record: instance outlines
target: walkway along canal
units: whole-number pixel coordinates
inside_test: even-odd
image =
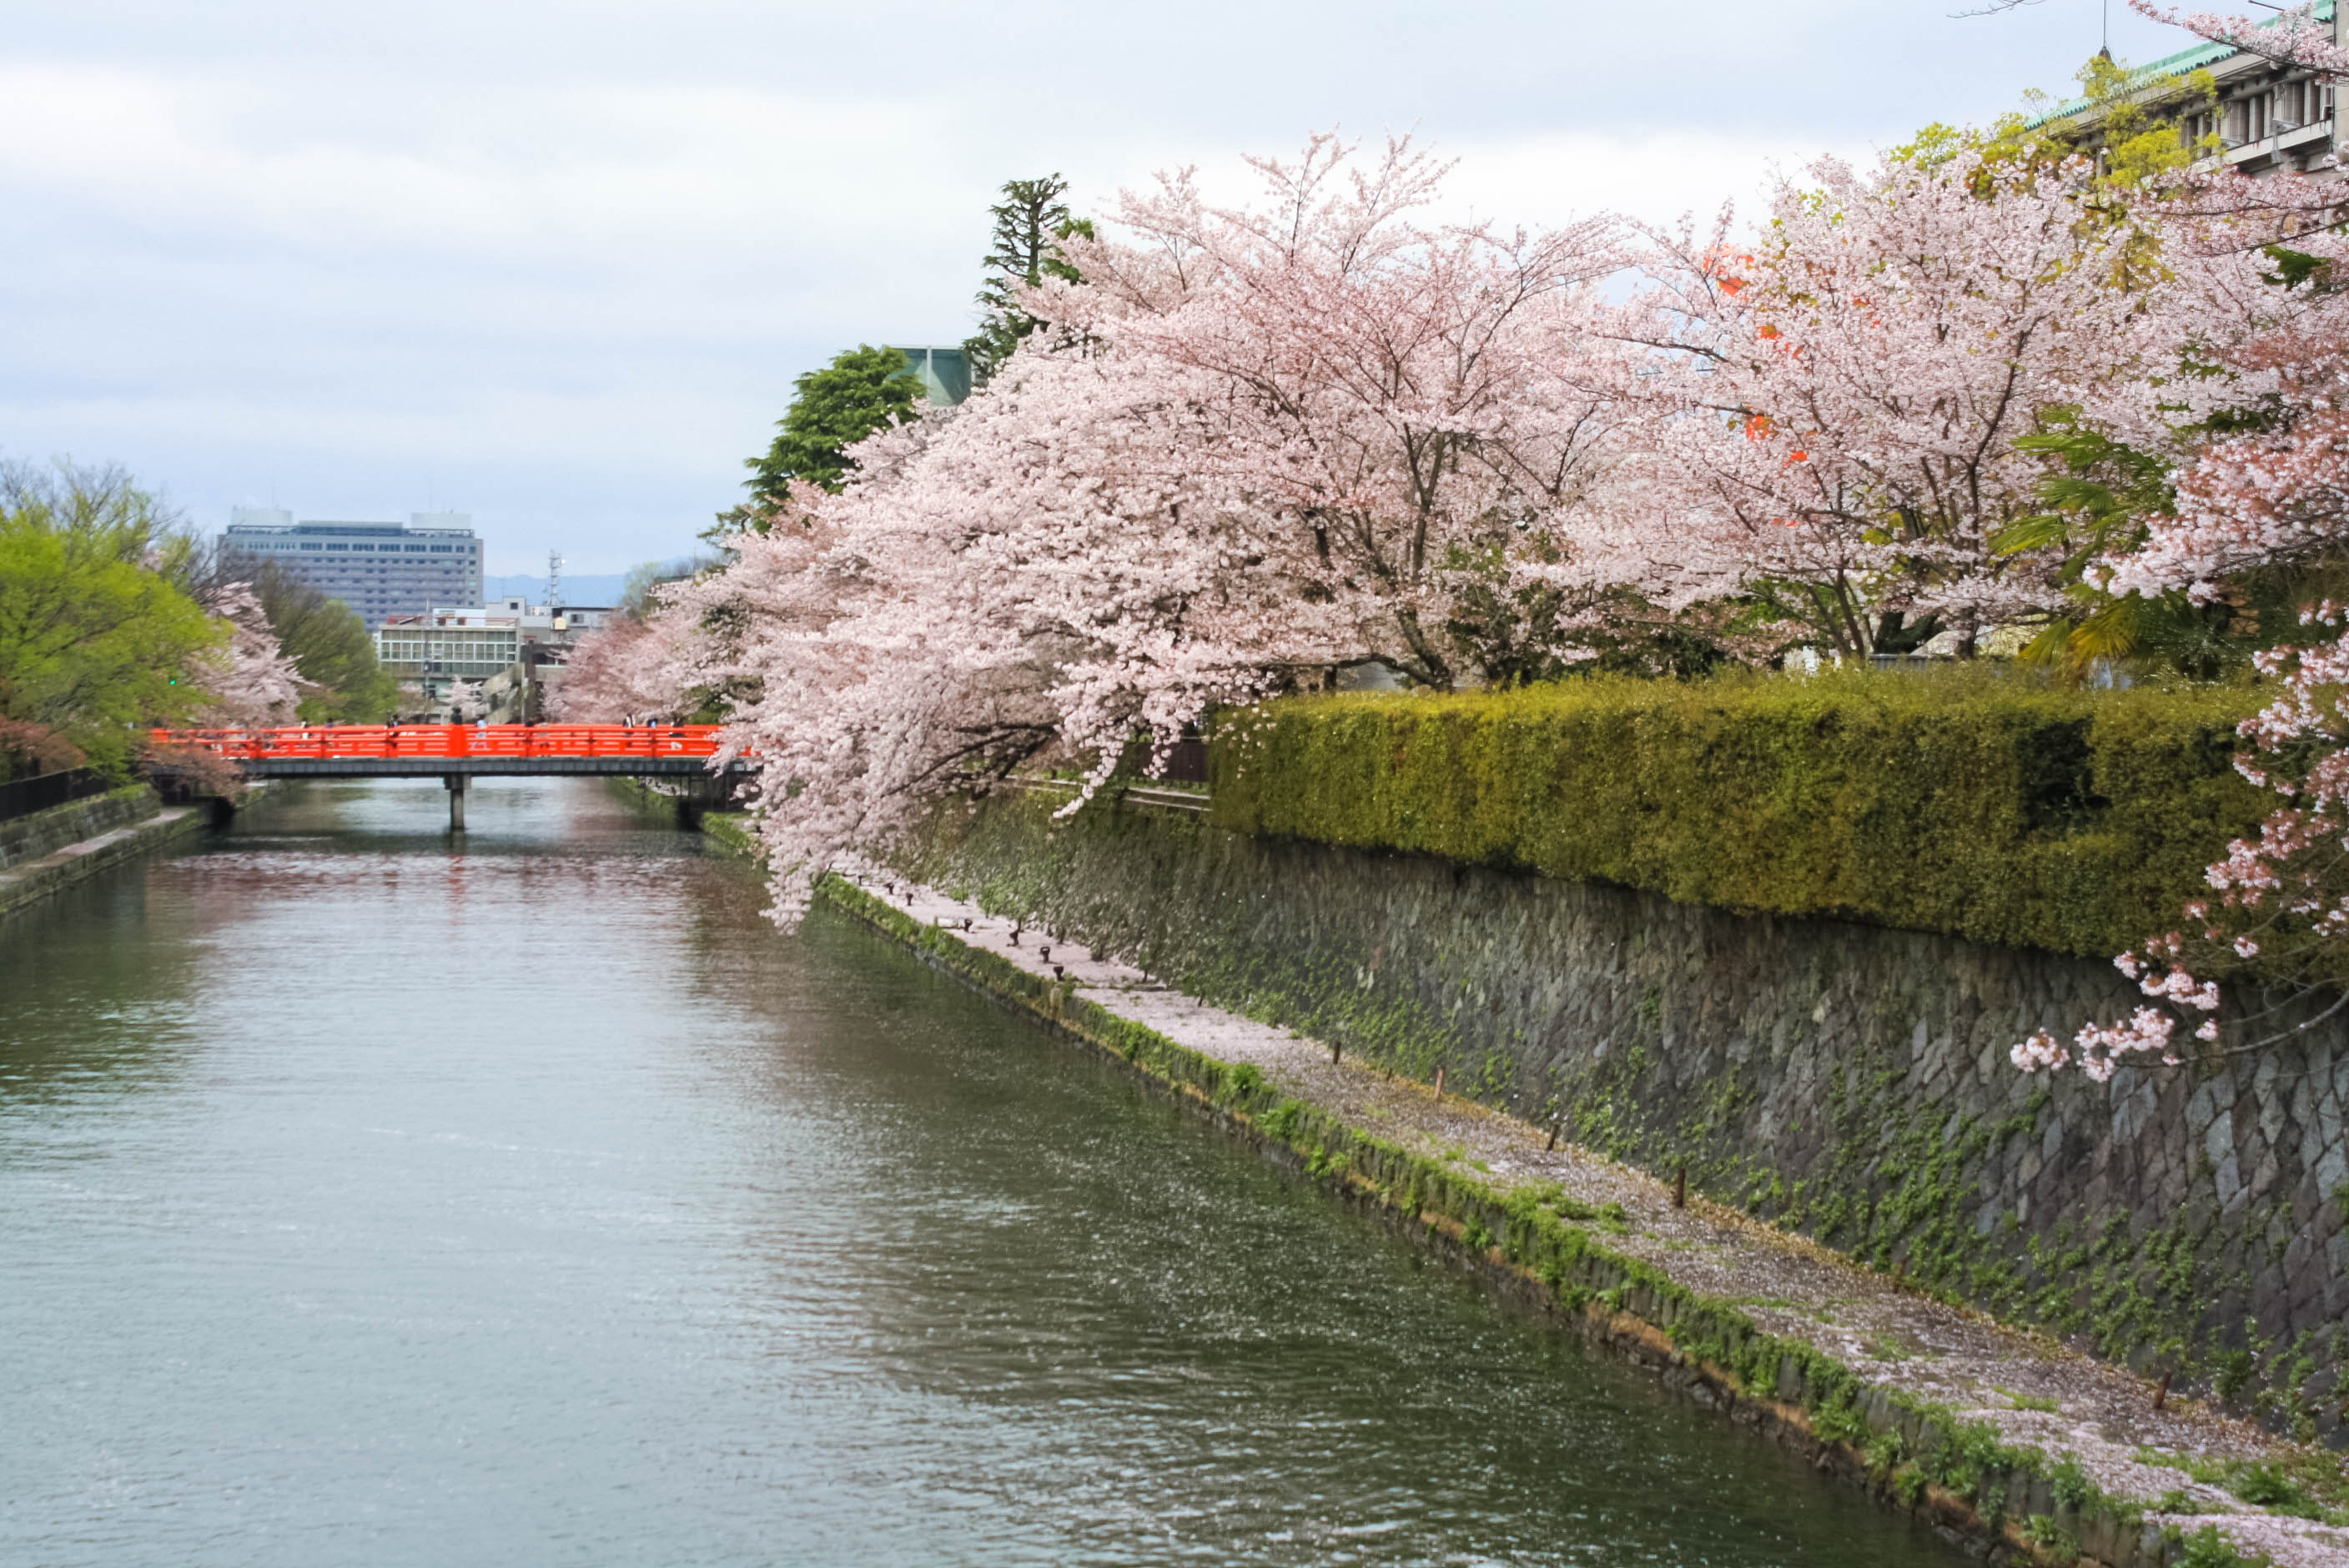
[[[115,871],[0,932],[0,1562],[67,1564],[1413,1563],[1899,1565],[1961,1561],[1932,1536],[1529,1317],[1429,1257],[829,909],[788,939],[764,923],[754,874],[581,779],[485,782],[457,847],[435,783],[304,785],[181,854]]]

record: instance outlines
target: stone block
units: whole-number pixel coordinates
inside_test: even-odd
[[[2126,1093],[2116,1098],[2110,1120],[2109,1136],[2114,1143],[2132,1143],[2152,1119],[2157,1100],[2155,1086],[2147,1080],[2138,1082]]]

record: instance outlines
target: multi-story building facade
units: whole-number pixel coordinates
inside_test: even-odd
[[[478,603],[482,596],[482,550],[465,513],[414,513],[409,522],[294,521],[290,512],[276,509],[236,508],[224,537],[229,549],[280,566],[286,574],[348,604],[373,631],[394,615],[421,615],[435,603]]]
[[[392,616],[375,633],[378,663],[430,707],[443,700],[450,684],[458,679],[484,682],[504,676],[526,703],[532,691],[554,676],[576,636],[602,626],[615,612],[604,607],[531,605],[517,596],[489,605],[434,606],[422,614]]]
[[[2333,86],[2304,68],[2282,67],[2233,45],[2206,42],[2132,70],[2126,85],[2126,97],[2154,119],[2173,125],[2188,148],[2206,148],[2208,164],[2230,167],[2253,176],[2285,171],[2335,177],[2341,172]],[[2058,106],[2033,120],[2035,126],[2074,119],[2094,147],[2100,107],[2083,98]],[[2313,19],[2336,33],[2335,0],[2317,0]],[[2205,91],[2194,77],[2207,71],[2210,91]]]

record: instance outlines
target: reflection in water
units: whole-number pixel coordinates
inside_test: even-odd
[[[1616,1366],[1492,1305],[1475,1287],[858,930],[821,914],[792,939],[765,925],[754,879],[583,781],[484,786],[460,848],[445,836],[437,787],[322,785],[273,802],[195,852],[132,868],[0,933],[0,1561],[49,1564],[1158,1563],[1928,1563],[1956,1560],[1940,1546]]]

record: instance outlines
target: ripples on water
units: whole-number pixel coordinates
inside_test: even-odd
[[[834,916],[779,937],[750,876],[585,782],[502,782],[476,789],[464,848],[452,851],[435,786],[314,786],[265,805],[197,851],[125,870],[0,929],[0,1555],[7,1564],[1499,1563],[1876,1565],[1956,1562],[1939,1543],[1621,1368],[1488,1302],[1475,1287]]]

